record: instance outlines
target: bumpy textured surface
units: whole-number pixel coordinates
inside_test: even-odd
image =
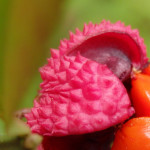
[[[132,30],[130,26],[125,26],[123,23],[119,22],[112,24],[108,21],[103,20],[100,24],[94,24],[90,23],[84,26],[83,33],[78,28],[74,35],[71,31],[69,40],[64,39],[60,43],[59,50],[51,49],[52,58],[48,59],[48,64],[41,68],[40,70],[43,81],[40,85],[41,89],[38,96],[34,101],[34,107],[32,108],[30,113],[26,114],[27,122],[31,128],[32,132],[41,134],[45,137],[42,144],[39,148],[39,150],[71,150],[75,149],[88,150],[94,149],[95,150],[103,150],[110,149],[109,145],[112,141],[113,131],[102,133],[104,129],[110,130],[108,128],[122,122],[130,117],[134,113],[134,109],[131,106],[127,91],[122,83],[128,80],[131,76],[133,67],[137,69],[141,69],[147,63],[148,59],[146,55],[146,49],[143,40],[139,35],[138,30]]]
[[[59,57],[59,51],[53,51],[52,56],[48,61],[49,63],[40,69],[41,74],[43,81],[40,86],[41,86],[40,96],[34,102],[34,108],[32,108],[31,113],[26,115],[27,120],[30,127],[33,132],[38,133],[42,135],[52,136],[59,136],[79,134],[88,133],[102,130],[119,123],[130,117],[134,112],[133,108],[131,106],[129,98],[127,92],[125,88],[119,79],[108,69],[106,65],[99,64],[95,62],[83,57],[79,54],[76,56],[65,56]]]
[[[65,39],[60,42],[59,51],[59,55],[60,57],[64,55],[73,56],[77,55],[78,51],[83,56],[89,59],[97,62],[102,64],[106,64],[111,71],[123,82],[127,80],[131,75],[133,66],[136,70],[140,70],[144,68],[143,67],[147,63],[148,59],[146,55],[146,47],[145,47],[143,39],[139,36],[139,34],[138,30],[132,30],[130,26],[126,26],[122,23],[119,21],[114,24],[104,20],[99,24],[95,24],[89,23],[87,26],[85,23],[84,28],[82,33],[79,29],[76,29],[76,33],[74,35],[71,31],[70,34],[70,39],[68,40]],[[53,53],[54,49],[52,49]]]
[[[134,29],[133,31],[130,26],[126,26],[122,23],[119,21],[114,24],[110,23],[110,21],[106,21],[104,20],[99,24],[95,24],[89,23],[87,26],[85,23],[84,27],[83,32],[82,32],[77,29],[76,30],[76,34],[70,33],[70,39],[61,41],[59,49],[61,54],[72,53],[70,52],[77,51],[82,51],[82,49],[85,49],[85,53],[88,50],[86,46],[88,42],[89,43],[88,47],[92,48],[99,47],[99,45],[102,39],[106,39],[109,38],[106,43],[108,45],[109,43],[111,47],[116,47],[121,49],[129,58],[132,62],[132,63],[135,68],[139,68],[143,66],[142,65],[146,63],[148,59],[146,53],[146,48],[144,44],[144,40],[139,36],[139,34],[138,30]],[[111,40],[112,37],[113,40]],[[93,41],[91,40],[94,39]],[[110,43],[109,42],[110,39]]]
[[[122,51],[128,56],[131,61],[133,66],[138,69],[139,69],[146,63],[148,59],[146,55],[146,48],[144,44],[144,40],[139,36],[139,34],[138,30],[134,29],[133,31],[130,26],[126,26],[122,23],[119,21],[113,24],[108,21],[103,20],[100,24],[92,24],[91,22],[87,25],[86,23],[84,26],[83,32],[82,32],[78,29],[76,29],[76,33],[74,35],[71,31],[70,34],[70,39],[68,40],[65,39],[60,42],[60,48],[59,46],[60,54],[61,55],[67,55],[74,54],[76,50],[77,51],[81,51],[79,52],[84,56],[88,55],[87,54],[88,49],[93,49],[97,48],[101,45],[101,41],[103,41],[112,48],[118,48]]]

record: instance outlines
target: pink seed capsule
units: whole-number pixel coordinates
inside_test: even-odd
[[[43,81],[40,85],[41,88],[38,99],[35,99],[35,104],[30,113],[26,114],[27,122],[33,132],[50,137],[56,136],[60,137],[74,135],[81,135],[104,130],[109,128],[124,121],[134,114],[134,110],[132,106],[126,89],[122,82],[126,82],[131,76],[133,67],[137,69],[142,69],[145,64],[147,63],[148,59],[146,55],[146,49],[142,39],[137,30],[132,30],[129,26],[125,27],[123,23],[119,22],[113,24],[105,20],[98,24],[94,24],[90,23],[84,26],[83,33],[77,29],[74,35],[71,31],[69,40],[62,40],[60,43],[59,50],[51,49],[51,58],[48,59],[48,63],[40,69],[41,76]]]

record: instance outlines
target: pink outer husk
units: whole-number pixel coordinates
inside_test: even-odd
[[[103,20],[100,24],[94,24],[90,22],[87,26],[87,24],[84,25],[84,28],[82,32],[78,29],[76,29],[76,33],[74,35],[71,31],[70,34],[70,39],[68,40],[65,39],[60,42],[59,50],[60,54],[60,56],[65,55],[67,55],[72,52],[77,50],[78,51],[79,51],[86,47],[85,45],[87,40],[88,44],[92,39],[97,39],[102,36],[106,36],[104,35],[107,34],[113,33],[112,37],[116,38],[123,42],[125,44],[123,45],[129,44],[125,49],[124,51],[127,56],[128,54],[128,56],[132,62],[132,65],[137,69],[143,68],[142,67],[143,65],[147,63],[148,59],[146,52],[146,46],[145,46],[143,38],[140,37],[137,29],[132,30],[131,27],[132,26],[125,26],[124,23],[123,23],[119,21],[113,24],[108,21]],[[96,45],[98,47],[99,43],[98,45],[99,40]],[[96,43],[92,43],[90,44],[94,44]],[[129,51],[128,49],[129,47]]]
[[[50,59],[49,64],[44,66],[41,70],[41,74],[44,81],[41,85],[40,97],[34,101],[34,106],[29,114],[26,114],[26,116],[28,123],[31,128],[32,132],[47,136],[59,136],[79,134],[89,133],[106,129],[119,123],[122,122],[131,116],[135,112],[131,105],[127,92],[125,88],[119,79],[108,69],[106,65],[99,64],[81,56],[79,53],[76,57],[72,56],[67,56],[59,58],[53,57]]]

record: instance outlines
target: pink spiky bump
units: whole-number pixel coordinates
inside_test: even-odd
[[[32,109],[30,113],[26,115],[28,125],[31,127],[32,132],[40,134],[46,136],[59,136],[80,134],[89,133],[102,130],[110,127],[122,122],[131,116],[135,112],[131,105],[127,92],[125,88],[121,82],[106,66],[95,62],[83,57],[79,54],[76,56],[68,56],[57,58],[51,58],[54,62],[54,66],[56,65],[57,67],[53,67],[53,65],[49,64],[40,69],[42,77],[44,77],[41,86],[40,96],[38,99],[38,103],[35,98],[35,105]],[[65,64],[67,64],[63,70],[61,66]],[[55,78],[49,74],[55,73]]]
[[[122,23],[119,21],[114,24],[113,25],[110,21],[106,21],[104,20],[99,24],[92,24],[90,21],[89,25],[85,24],[82,32],[78,29],[76,29],[76,33],[74,35],[71,31],[70,35],[70,39],[68,40],[61,41],[59,48],[61,56],[64,55],[75,55],[79,50],[81,54],[81,55],[91,59],[96,61],[96,59],[91,57],[91,52],[89,55],[87,54],[92,48],[93,52],[95,48],[100,50],[103,49],[103,46],[108,46],[108,45],[112,48],[120,49],[130,59],[132,64],[134,68],[139,69],[140,69],[147,63],[148,59],[147,55],[146,54],[146,49],[143,38],[140,37],[139,34],[138,30],[134,29],[133,31],[130,26],[126,26]]]

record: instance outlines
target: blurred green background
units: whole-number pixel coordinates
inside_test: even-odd
[[[76,27],[82,30],[83,24],[91,21],[94,23],[99,23],[104,19],[109,20],[113,23],[120,20],[126,24],[139,29],[140,34],[144,39],[147,49],[149,57],[150,55],[150,12],[149,8],[150,4],[150,0],[110,0],[0,0],[0,119],[0,133],[3,132],[4,125],[2,120],[9,121],[11,116],[15,110],[30,107],[33,105],[33,100],[36,95],[39,88],[39,83],[41,82],[40,75],[38,71],[39,67],[46,63],[46,58],[50,57],[49,48],[58,48],[60,39],[68,38],[68,31],[74,31]]]

